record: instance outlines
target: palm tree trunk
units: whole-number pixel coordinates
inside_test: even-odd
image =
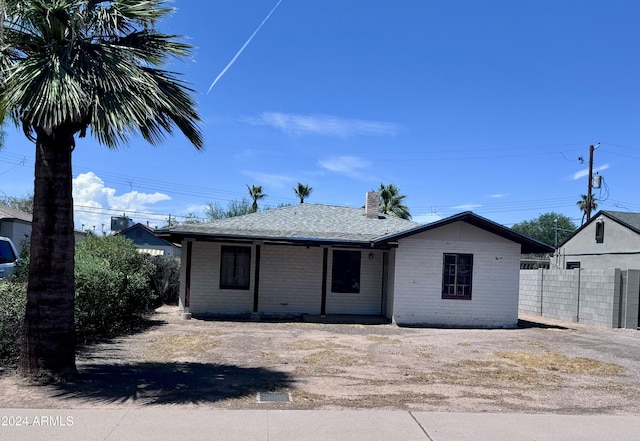
[[[76,373],[75,358],[75,343],[74,306],[75,301],[73,204],[72,189],[72,152],[74,145],[73,130],[61,126],[53,130],[37,130],[33,218],[31,238],[30,271],[27,293],[27,302],[18,372],[23,376],[35,378],[66,378]]]

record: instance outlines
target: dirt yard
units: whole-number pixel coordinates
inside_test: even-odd
[[[24,382],[10,372],[0,372],[0,408],[100,408],[154,406],[210,407],[240,409],[265,408],[309,409],[368,408],[438,411],[505,412],[584,414],[640,414],[640,331],[603,329],[577,324],[556,322],[523,315],[524,327],[511,330],[481,330],[400,328],[394,325],[364,325],[183,320],[178,316],[176,307],[162,307],[152,316],[150,325],[145,331],[107,343],[91,346],[78,353],[79,378],[73,383],[65,385],[35,386]],[[287,403],[257,403],[256,393],[268,391],[289,392],[293,400]]]

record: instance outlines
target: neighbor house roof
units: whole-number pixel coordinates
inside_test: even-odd
[[[640,213],[634,212],[626,212],[616,211],[602,210],[593,215],[592,215],[590,220],[575,231],[568,237],[564,241],[560,246],[562,246],[590,224],[597,221],[601,216],[605,216],[626,227],[632,231],[640,235]]]
[[[32,223],[32,214],[18,210],[8,206],[0,204],[0,219],[17,220]]]
[[[162,238],[158,237],[153,229],[140,223],[137,223],[123,230],[116,232],[115,235],[121,235],[126,237],[133,241],[138,247],[149,246],[160,246],[164,247],[171,246],[179,246],[181,245],[176,245]]]
[[[211,223],[184,225],[157,231],[156,234],[162,237],[168,237],[173,241],[188,237],[195,238],[199,237],[214,240],[262,240],[304,243],[308,242],[361,244],[386,246],[393,241],[457,221],[464,221],[521,244],[523,253],[532,253],[553,252],[553,248],[510,229],[470,212],[463,213],[425,225],[391,216],[381,214],[376,218],[367,218],[363,208],[357,208],[312,204],[299,204],[215,221]]]
[[[593,217],[597,218],[599,213],[617,221],[621,224],[627,227],[640,235],[640,213],[632,212],[611,211],[607,210],[602,210]]]

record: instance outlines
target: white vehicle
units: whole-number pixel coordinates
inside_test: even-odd
[[[6,277],[10,276],[13,272],[15,265],[16,259],[17,261],[19,255],[17,250],[10,238],[6,237],[0,236],[0,278]]]

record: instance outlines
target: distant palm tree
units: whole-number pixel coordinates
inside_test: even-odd
[[[393,184],[385,185],[381,183],[379,191],[380,197],[380,211],[385,214],[391,215],[403,219],[411,219],[409,208],[401,202],[406,196],[400,194],[399,188]]]
[[[250,197],[252,198],[252,212],[254,213],[258,211],[258,205],[257,201],[266,197],[267,197],[267,194],[263,194],[262,191],[262,186],[253,185],[250,187],[247,185]]]
[[[313,190],[313,188],[303,184],[299,182],[296,187],[293,188],[296,195],[300,200],[301,205],[303,202],[304,204],[304,200],[309,197]]]
[[[588,198],[586,194],[582,194],[580,200],[576,204],[580,210],[583,214],[581,224],[585,224],[584,223],[586,216],[597,209],[598,205],[596,201],[597,200],[593,195],[591,198],[591,210],[588,209]]]
[[[91,133],[99,143],[113,149],[127,144],[132,135],[139,134],[153,145],[161,144],[166,134],[178,128],[197,149],[203,147],[203,138],[196,124],[200,121],[189,87],[173,73],[162,68],[167,61],[189,55],[190,46],[176,40],[176,36],[159,32],[155,24],[172,11],[163,0],[136,2],[129,0],[1,0],[2,27],[0,34],[0,119],[11,119],[35,145],[35,174],[30,266],[23,334],[18,372],[25,377],[63,378],[76,373],[74,311],[75,307],[73,202],[72,193],[72,153],[76,147],[76,139]]]

